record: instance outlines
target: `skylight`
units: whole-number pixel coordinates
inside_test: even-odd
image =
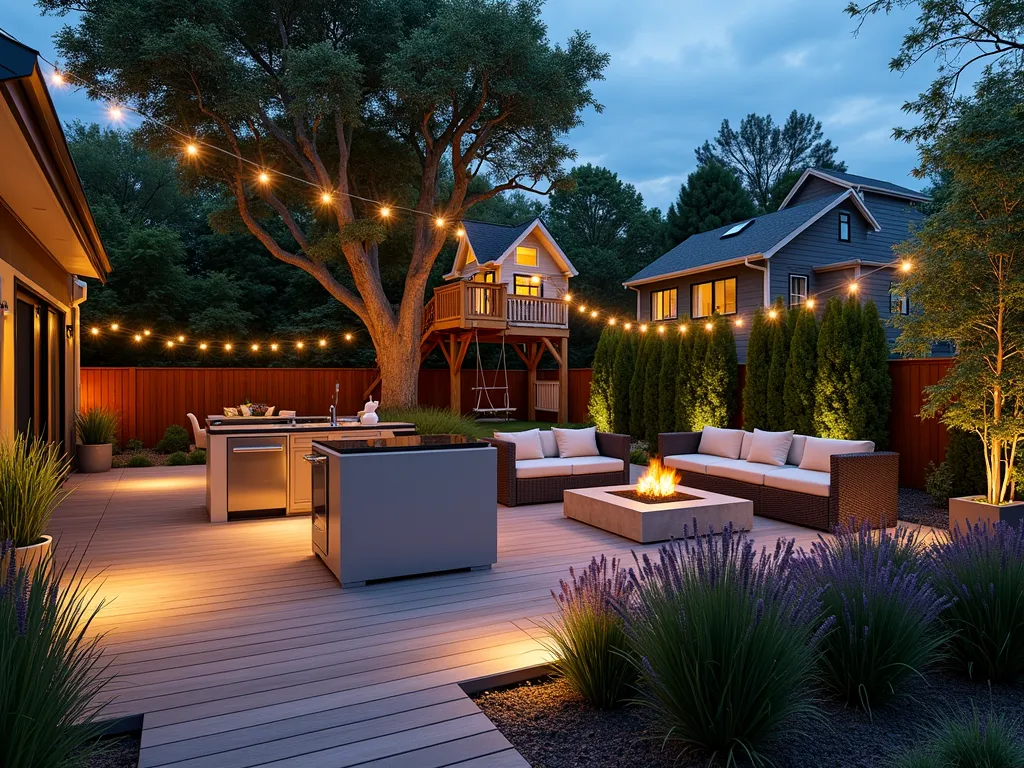
[[[724,239],[738,235],[755,222],[755,219],[751,219],[744,222],[739,223],[733,226],[723,234],[719,238]]]

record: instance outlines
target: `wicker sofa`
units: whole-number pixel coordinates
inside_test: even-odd
[[[600,457],[561,458],[546,451],[543,459],[516,460],[516,445],[509,441],[493,438],[484,438],[497,448],[497,501],[503,505],[511,506],[562,501],[564,489],[629,484],[629,467],[630,438],[626,435],[598,432],[596,438]]]
[[[745,433],[740,459],[728,459],[698,453],[701,432],[678,432],[659,434],[658,449],[664,463],[680,472],[680,484],[754,501],[754,514],[828,532],[853,520],[858,525],[866,521],[873,528],[896,524],[898,505],[898,453],[878,451],[830,455],[830,472],[816,472],[799,468],[805,437],[796,434],[785,466],[779,467],[745,461],[750,446]]]

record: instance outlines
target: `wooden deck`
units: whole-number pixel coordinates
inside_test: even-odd
[[[203,467],[118,470],[103,475],[73,476],[74,491],[50,526],[64,555],[74,549],[102,579],[101,594],[112,600],[97,619],[115,674],[107,716],[144,714],[141,767],[352,766],[501,768],[528,765],[463,692],[457,683],[544,663],[540,623],[554,608],[550,592],[571,565],[582,566],[600,552],[628,557],[631,542],[562,517],[559,503],[499,510],[499,563],[489,572],[464,572],[383,583],[343,592],[328,570],[310,554],[309,517],[211,524],[205,521]],[[807,547],[818,535],[812,531],[757,518],[754,533],[758,543],[773,544],[778,536],[794,537]]]

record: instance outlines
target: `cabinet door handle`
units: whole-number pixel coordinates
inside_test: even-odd
[[[308,454],[303,456],[304,460],[311,464],[320,464],[326,462],[327,458],[326,456],[315,454]]]

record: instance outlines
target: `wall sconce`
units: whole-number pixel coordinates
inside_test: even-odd
[[[6,318],[10,313],[10,309],[8,304],[6,300],[0,300],[0,317]]]
[[[73,340],[75,334],[74,330],[74,326],[68,323],[65,327],[65,334],[67,340]]]

